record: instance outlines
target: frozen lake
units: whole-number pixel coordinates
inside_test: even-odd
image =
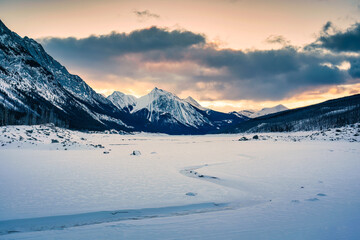
[[[253,134],[247,136],[250,141],[238,141],[243,135],[176,136],[145,134],[129,135],[107,134],[89,134],[37,126],[1,128],[2,134],[0,139],[4,145],[0,149],[0,239],[240,239],[360,239],[360,144],[351,140],[354,129],[344,131],[337,135],[335,130],[322,135],[305,133],[287,134],[260,134],[260,140],[252,140]],[[339,134],[342,138],[331,142]],[[138,155],[131,155],[135,151],[140,151]]]

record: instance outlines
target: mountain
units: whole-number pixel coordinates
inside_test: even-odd
[[[254,118],[262,116],[279,112],[283,111],[288,110],[288,108],[280,104],[280,105],[275,106],[271,108],[264,108],[259,111],[253,113],[249,115],[250,118]],[[252,111],[247,111],[250,112]]]
[[[360,94],[350,96],[326,101],[325,102],[309,106],[300,108],[283,111],[255,118],[245,122],[232,126],[220,132],[232,133],[247,132],[281,132],[317,130],[321,130],[329,128],[334,128],[356,123],[360,122]]]
[[[206,108],[202,106],[194,99],[190,96],[185,99],[182,99],[192,105],[194,107],[202,111],[205,116],[211,121],[213,126],[217,129],[220,129],[226,126],[237,124],[237,123],[248,120],[249,118],[245,115],[235,112],[225,113],[212,110],[208,108]]]
[[[48,55],[40,44],[34,40],[27,37],[22,38],[18,35],[7,28],[0,19],[0,124],[38,124],[51,122],[59,126],[77,129],[102,130],[112,128],[127,130],[132,129],[122,120],[127,118],[126,113],[122,112],[107,99],[101,95],[97,93],[78,76],[70,74],[65,67]]]
[[[211,125],[211,123],[190,104],[184,101],[173,94],[169,92],[156,88],[154,88],[150,93],[138,99],[136,104],[134,108],[131,112],[135,114],[145,114],[147,119],[152,122],[158,122],[163,121],[165,116],[169,123],[173,123],[177,122],[186,126],[197,128],[206,125]]]
[[[132,111],[137,102],[137,98],[136,97],[131,95],[127,95],[123,93],[118,91],[114,91],[111,95],[108,96],[108,100],[110,100],[118,109],[130,112]]]
[[[187,102],[193,106],[201,110],[205,111],[206,110],[210,110],[207,108],[205,108],[200,105],[197,101],[190,96],[189,95],[186,99],[182,99],[186,102]]]
[[[255,112],[251,110],[242,110],[237,112],[235,111],[231,112],[231,113],[240,115],[241,116],[245,116],[249,118],[251,118],[251,114],[252,116]]]
[[[234,114],[239,114],[239,115],[248,117],[249,118],[254,118],[262,116],[279,112],[284,111],[289,109],[281,104],[271,108],[264,108],[259,111],[247,110],[243,110],[236,112],[230,112]]]
[[[151,124],[148,124],[147,128],[161,132],[180,133],[201,133],[212,127],[212,123],[202,114],[202,112],[195,108],[190,104],[186,102],[169,92],[156,88],[154,88],[150,93],[137,99],[136,104],[130,113],[139,118],[148,120]]]
[[[190,96],[185,99],[182,99],[187,102],[197,109],[202,110],[203,114],[209,119],[216,128],[217,129],[219,129],[223,127],[228,125],[232,125],[250,119],[244,114],[238,113],[234,111],[233,112],[225,113],[212,110],[208,108],[206,108],[202,106],[194,99]]]
[[[118,109],[128,109],[131,115],[138,119],[142,120],[143,126],[136,126],[143,131],[160,132],[175,134],[201,134],[211,132],[221,128],[221,127],[236,124],[249,118],[243,116],[218,112],[203,107],[192,98],[190,97],[182,99],[171,93],[161,89],[154,88],[150,93],[137,99],[131,96],[119,92],[115,92],[108,97]]]

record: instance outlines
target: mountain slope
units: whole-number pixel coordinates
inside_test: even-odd
[[[204,110],[209,110],[209,109],[202,106],[194,99],[190,96],[189,95],[186,99],[182,99],[186,102],[187,102],[193,106],[201,110],[206,111]]]
[[[350,96],[326,101],[322,103],[300,108],[288,110],[256,118],[231,127],[222,132],[234,133],[241,132],[272,132],[295,131],[320,130],[328,128],[341,127],[346,125],[360,122],[360,94]]]
[[[33,40],[27,37],[22,38],[18,35],[10,30],[0,21],[0,124],[35,124],[51,122],[57,125],[67,127],[78,129],[90,129],[99,130],[111,128],[127,129],[127,126],[121,119],[127,115],[118,110],[109,100],[98,94],[79,77],[75,75],[71,75],[63,66],[46,53],[40,44]]]
[[[230,113],[239,114],[241,114],[239,115],[245,116],[249,118],[251,118],[251,114],[252,116],[255,112],[251,110],[240,110],[242,111],[234,112],[236,111]]]
[[[213,109],[206,108],[202,106],[194,99],[190,96],[185,99],[182,99],[187,102],[196,108],[202,111],[205,116],[212,122],[213,126],[217,129],[223,128],[223,127],[236,124],[249,119],[246,115],[235,112],[225,113],[212,110]]]

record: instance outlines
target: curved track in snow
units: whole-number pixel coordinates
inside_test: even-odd
[[[231,163],[232,162],[223,162],[221,163],[207,164],[195,166],[187,167],[179,171],[179,173],[187,177],[194,178],[205,181],[207,181],[220,186],[232,189],[235,191],[239,191],[245,193],[251,200],[245,205],[251,205],[255,204],[264,203],[269,200],[263,198],[265,188],[260,184],[262,183],[254,182],[248,179],[242,179],[241,182],[238,178],[236,181],[227,179],[223,179],[217,176],[203,174],[199,170],[206,167],[210,167],[215,165],[219,165]],[[237,205],[244,206],[244,204],[239,203],[243,201],[243,199],[240,199],[240,202],[236,203],[233,203],[233,206]],[[252,156],[242,155],[247,158],[252,159]]]
[[[132,209],[109,211],[103,211],[70,215],[54,216],[35,218],[21,219],[0,221],[0,235],[5,235],[13,233],[54,230],[59,230],[67,228],[96,224],[129,220],[137,220],[149,218],[153,218],[177,216],[227,210],[232,209],[232,207],[227,203],[203,203],[199,204],[193,204],[180,206],[176,206],[156,208]]]

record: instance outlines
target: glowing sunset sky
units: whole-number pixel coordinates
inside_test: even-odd
[[[89,1],[73,0],[0,0],[0,16],[4,23],[12,30],[23,36],[28,36],[41,42],[46,51],[66,67],[72,73],[80,76],[97,91],[106,95],[110,94],[115,90],[138,96],[144,95],[156,86],[184,98],[190,95],[199,101],[202,105],[224,111],[270,107],[280,103],[292,108],[360,92],[360,1],[350,0],[337,1],[333,0],[237,0],[216,0],[180,1],[151,0],[136,1],[118,0]]]

